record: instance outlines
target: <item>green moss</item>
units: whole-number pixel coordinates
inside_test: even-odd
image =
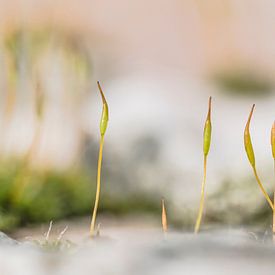
[[[26,225],[60,219],[76,216],[89,215],[91,211],[94,200],[95,192],[95,175],[88,176],[84,170],[78,169],[70,169],[64,172],[50,171],[39,171],[26,168],[20,161],[10,160],[12,161],[0,163],[0,230],[11,230],[18,226]],[[99,210],[102,213],[106,212],[118,215],[127,215],[130,213],[139,213],[143,212],[159,214],[160,208],[158,199],[160,195],[153,199],[152,196],[140,191],[136,192],[128,192],[119,196],[114,194],[111,189],[105,189],[102,194]],[[14,181],[19,179],[19,184],[24,181],[25,186],[18,194]],[[16,201],[14,198],[16,193]]]
[[[4,213],[0,212],[0,227],[2,231],[7,231],[18,226],[20,222],[20,218],[15,214],[11,213]]]

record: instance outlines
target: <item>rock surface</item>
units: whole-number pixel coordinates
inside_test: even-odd
[[[275,246],[265,237],[257,238],[257,236],[243,231],[214,231],[197,235],[186,233],[168,233],[165,238],[160,232],[154,231],[123,231],[117,232],[113,231],[112,238],[105,238],[100,241],[85,241],[78,245],[76,249],[60,252],[51,253],[25,246],[0,246],[0,274],[19,275],[42,275],[46,274],[71,275],[79,274],[86,275],[94,274],[103,275],[107,274],[134,275],[142,274],[159,275],[180,275],[184,274],[193,275],[199,274],[224,275],[235,274],[266,275],[274,274],[275,264]]]
[[[0,231],[0,246],[5,245],[13,246],[14,245],[18,245],[19,243],[19,242],[9,237],[4,233]]]

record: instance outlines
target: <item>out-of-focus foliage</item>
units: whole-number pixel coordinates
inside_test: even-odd
[[[212,80],[216,83],[221,89],[227,93],[231,93],[231,94],[251,96],[251,95],[262,96],[269,95],[274,87],[274,83],[268,77],[258,73],[251,70],[242,70],[235,68],[237,69],[223,70],[219,71],[221,72],[216,73]]]
[[[49,171],[40,171],[36,170],[22,171],[23,164],[18,161],[11,161],[0,164],[0,230],[10,230],[20,225],[26,225],[41,222],[47,222],[73,216],[88,215],[90,212],[95,193],[95,179],[90,177],[85,171],[78,169],[71,169],[65,172]],[[159,211],[158,201],[152,199],[150,195],[146,195],[138,192],[134,194],[121,194],[121,196],[112,196],[109,191],[105,188],[100,207],[98,212],[108,212],[117,215],[122,215],[131,213],[144,212],[155,213]],[[18,175],[20,176],[19,180],[25,181],[24,187],[19,194],[14,183],[18,180]]]
[[[44,71],[45,62],[50,59],[59,58],[63,66],[64,73],[74,78],[68,80],[72,86],[70,88],[76,92],[81,93],[81,88],[84,89],[88,82],[92,67],[91,62],[91,58],[88,50],[78,37],[68,33],[56,30],[48,29],[28,30],[16,29],[6,34],[4,42],[5,55],[8,59],[8,63],[10,71],[9,74],[14,83],[18,78],[18,74],[23,73],[28,75],[28,77],[33,77],[32,73],[36,77],[43,78],[43,75],[38,75],[42,73],[47,73]],[[24,72],[21,71],[24,66]]]
[[[91,181],[79,171],[75,170],[66,171],[65,173],[50,171],[38,171],[32,170],[25,173],[22,169],[22,164],[9,162],[1,165],[0,172],[0,229],[10,229],[15,226],[30,223],[40,222],[58,219],[74,215],[86,214],[89,210],[94,187]],[[14,181],[25,181],[24,187],[19,194]]]

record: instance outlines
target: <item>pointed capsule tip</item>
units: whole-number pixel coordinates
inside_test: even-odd
[[[255,106],[255,104],[253,104],[251,109],[251,113],[253,113]]]
[[[106,104],[107,104],[107,102],[105,98],[104,94],[99,81],[97,81],[98,88],[102,98],[103,103]]]
[[[247,127],[249,127],[252,116],[255,106],[255,104],[253,104],[249,115],[247,123]]]
[[[103,93],[102,90],[101,86],[99,81],[97,81],[97,85],[100,92],[101,93]]]
[[[208,103],[208,109],[207,120],[210,120],[211,118],[211,108],[212,102],[212,98],[210,95]]]

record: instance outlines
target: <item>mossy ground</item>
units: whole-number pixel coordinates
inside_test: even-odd
[[[19,226],[24,226],[37,223],[49,222],[71,217],[89,215],[93,204],[95,193],[95,181],[96,177],[91,175],[81,168],[75,168],[64,171],[44,170],[38,170],[25,167],[22,162],[15,160],[1,162],[0,169],[0,230],[9,231]],[[113,196],[104,187],[100,203],[100,213],[110,212],[115,215],[126,215],[130,213],[147,212],[156,214],[159,210],[159,202],[148,195],[138,192]]]

